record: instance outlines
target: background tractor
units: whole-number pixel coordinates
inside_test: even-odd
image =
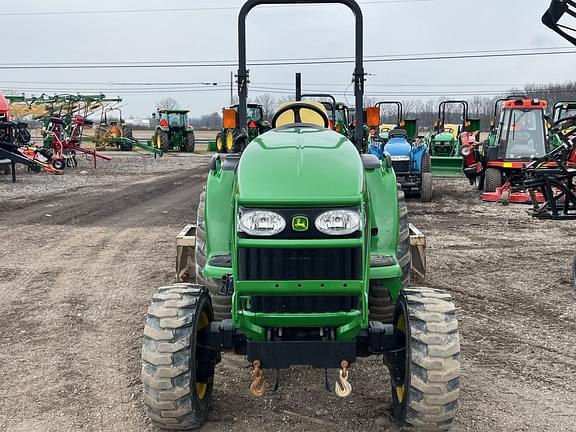
[[[410,135],[413,139],[417,133],[417,125],[415,120],[407,121],[403,119],[403,106],[401,102],[379,102],[369,111],[378,117],[373,121],[379,125],[376,129],[371,130],[371,142],[369,146],[369,152],[381,159],[389,157],[399,183],[405,192],[415,192],[419,194],[423,202],[430,202],[432,198],[432,184],[431,161],[426,144],[418,141],[410,141]],[[396,123],[383,125],[381,121],[382,106],[391,104],[397,107]],[[409,133],[404,127],[409,127]]]
[[[531,203],[532,199],[528,193],[520,191],[511,192],[511,188],[516,188],[523,180],[523,175],[518,176],[526,165],[534,159],[539,158],[548,153],[550,149],[548,139],[546,110],[548,105],[546,101],[538,99],[512,99],[504,101],[501,112],[495,141],[493,145],[489,145],[485,151],[485,169],[483,183],[483,200],[487,201],[523,203]]]
[[[195,137],[193,127],[189,125],[188,118],[188,110],[173,110],[159,109],[157,113],[158,126],[157,124],[152,140],[154,147],[164,152],[172,151],[189,152],[194,152],[195,148]]]
[[[126,125],[122,116],[122,109],[115,107],[104,107],[102,110],[100,120],[94,134],[94,141],[97,148],[104,148],[111,146],[116,147],[123,151],[133,151],[133,145],[131,141],[133,140],[133,130]]]
[[[424,138],[431,156],[433,175],[442,176],[461,176],[463,173],[463,156],[461,147],[460,134],[464,132],[476,132],[480,130],[480,119],[469,119],[469,109],[467,101],[444,101],[439,104],[438,114],[438,118],[434,126],[434,132]],[[447,123],[447,118],[450,114],[446,109],[451,105],[456,105],[462,108],[461,113],[460,122],[451,124]]]
[[[250,392],[257,397],[266,393],[266,373],[299,365],[338,370],[332,388],[339,397],[350,396],[354,378],[353,364],[358,357],[377,356],[389,372],[392,410],[399,424],[413,430],[447,430],[455,416],[459,391],[460,350],[456,310],[450,295],[439,289],[409,287],[411,258],[408,215],[403,192],[399,191],[393,169],[372,155],[360,153],[365,138],[361,127],[356,128],[354,142],[330,129],[328,116],[322,105],[308,100],[283,105],[272,119],[272,130],[254,139],[240,154],[214,155],[198,209],[195,262],[198,284],[179,283],[160,288],[149,308],[144,331],[142,375],[145,408],[152,422],[164,428],[189,429],[201,427],[207,420],[216,367],[223,351],[246,356],[252,366]],[[356,66],[354,72],[356,120],[362,126],[364,85],[362,12],[355,0],[248,0],[239,14],[238,126],[247,125],[248,75],[246,45],[246,17],[253,8],[261,4],[340,3],[350,7],[356,19]]]
[[[245,128],[238,127],[240,124],[238,120],[238,105],[234,105],[228,108],[223,109],[223,130],[218,133],[216,137],[216,149],[218,153],[238,153],[242,151],[244,147],[255,138],[270,129],[270,124],[264,117],[263,107],[258,104],[247,104],[247,119]],[[238,140],[242,135],[244,139]]]

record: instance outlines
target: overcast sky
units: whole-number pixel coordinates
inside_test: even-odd
[[[30,0],[9,1],[3,0],[0,34],[5,45],[0,63],[76,62],[237,61],[237,14],[243,0],[175,0],[171,1],[131,0],[114,1]],[[384,2],[360,0],[365,22],[365,56],[375,56],[511,49],[566,48],[569,44],[541,24],[540,19],[550,0],[412,0]],[[38,89],[33,93],[54,93],[59,89],[89,93],[103,92],[112,97],[127,91],[147,92],[152,94],[123,94],[126,115],[144,116],[153,112],[156,102],[166,96],[173,97],[194,116],[216,111],[229,102],[230,67],[207,67],[201,68],[139,69],[50,69],[0,70],[0,88]],[[389,92],[494,91],[530,83],[573,81],[576,59],[574,55],[381,63],[367,63],[367,94]],[[252,59],[308,58],[350,56],[354,54],[353,16],[345,7],[337,5],[257,8],[248,18],[248,56]],[[305,89],[344,91],[350,82],[353,65],[264,66],[251,68],[252,87],[293,90],[294,72],[301,70]],[[219,82],[218,87],[203,87],[201,92],[164,92],[157,84],[144,91],[142,86],[119,86],[110,83],[163,83]],[[102,11],[233,7],[233,9],[99,14],[40,14],[47,12]]]

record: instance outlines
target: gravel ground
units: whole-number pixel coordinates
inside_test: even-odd
[[[143,321],[149,301],[157,286],[173,280],[175,248],[173,238],[183,224],[192,220],[207,170],[205,155],[183,155],[156,161],[132,156],[115,158],[125,168],[59,177],[23,175],[16,186],[0,178],[0,229],[3,246],[0,250],[0,321],[0,431],[131,431],[154,430],[143,414],[140,383],[140,355]],[[428,285],[449,290],[456,299],[462,336],[462,388],[459,413],[453,431],[574,431],[576,398],[576,298],[570,279],[571,258],[575,249],[576,223],[531,220],[524,207],[482,203],[464,179],[437,179],[433,204],[408,201],[412,221],[428,236]],[[323,372],[298,367],[283,372],[280,390],[257,400],[249,395],[250,370],[243,359],[226,354],[217,371],[213,405],[205,431],[399,431],[391,420],[388,375],[378,358],[361,360],[350,370],[354,393],[348,400],[340,400],[323,389]],[[80,178],[92,181],[79,186]]]

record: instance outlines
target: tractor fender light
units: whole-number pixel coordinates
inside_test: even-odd
[[[318,230],[324,234],[331,235],[349,235],[361,229],[361,220],[359,211],[342,209],[340,210],[332,210],[324,212],[317,217],[315,221],[315,225]]]
[[[285,229],[286,223],[283,217],[275,212],[264,210],[252,210],[242,211],[241,209],[238,219],[238,231],[244,232],[247,234],[255,236],[273,236],[278,234]]]
[[[390,256],[389,256],[372,255],[370,259],[370,267],[387,267],[396,264],[396,261],[394,257]]]

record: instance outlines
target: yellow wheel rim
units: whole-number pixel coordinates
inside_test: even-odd
[[[234,137],[232,132],[228,132],[227,136],[226,137],[226,148],[228,152],[232,152],[234,144]]]
[[[197,395],[199,400],[203,400],[205,398],[208,388],[208,383],[204,383],[196,382],[196,389]],[[209,320],[208,316],[206,312],[202,312],[200,315],[197,326],[197,333],[204,328],[209,325]]]
[[[159,150],[161,147],[161,139],[159,134],[158,133],[156,140],[156,146]]]
[[[221,136],[218,136],[216,140],[216,148],[218,152],[222,152],[223,148],[223,142]]]

